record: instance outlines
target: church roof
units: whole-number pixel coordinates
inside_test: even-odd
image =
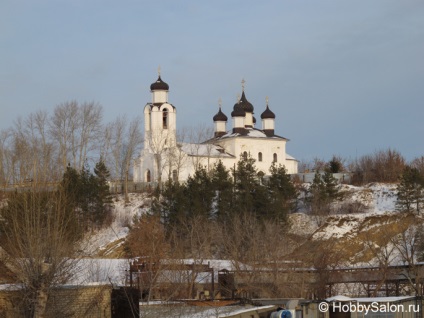
[[[234,157],[234,156],[226,152],[224,148],[218,145],[216,145],[208,143],[197,144],[191,143],[181,143],[181,148],[183,152],[190,156],[197,156],[220,157],[225,157],[230,158]]]
[[[225,121],[225,123],[228,119],[226,115],[222,112],[221,107],[219,107],[219,110],[217,114],[213,117],[213,121]]]
[[[253,105],[246,99],[244,90],[243,89],[242,95],[240,99],[239,104],[243,109],[246,112],[253,113],[254,109]]]
[[[244,109],[241,107],[240,102],[239,100],[234,106],[232,111],[231,114],[232,117],[245,117],[246,113]]]
[[[265,110],[261,115],[261,118],[264,119],[275,119],[276,115],[275,117],[275,114],[269,109],[268,104]]]
[[[160,74],[157,79],[156,82],[152,83],[150,87],[151,91],[160,90],[164,90],[168,91],[169,89],[169,85],[161,79]]]
[[[271,136],[271,137],[266,135],[265,132],[259,129],[253,128],[245,128],[245,133],[242,134],[238,133],[234,133],[231,131],[220,137],[214,139],[218,139],[233,138],[238,137],[257,138],[278,139],[282,139],[288,141],[290,140],[286,138],[281,136],[275,135]]]

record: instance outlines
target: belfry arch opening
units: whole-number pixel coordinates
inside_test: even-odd
[[[168,129],[169,124],[168,120],[169,122],[168,109],[166,108],[164,108],[162,112],[162,117],[163,129]]]

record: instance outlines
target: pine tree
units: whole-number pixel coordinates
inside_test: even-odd
[[[253,159],[249,153],[247,156],[241,156],[237,164],[236,170],[233,170],[233,173],[235,185],[235,209],[240,213],[254,213],[254,194],[256,190],[259,185],[258,174],[257,170],[255,166],[255,159]]]
[[[342,172],[344,168],[343,165],[342,159],[339,157],[334,155],[331,160],[327,163],[327,168],[326,170],[331,173],[338,173]]]
[[[63,176],[61,184],[65,192],[70,199],[73,206],[73,209],[78,217],[80,223],[83,224],[86,229],[90,226],[94,224],[101,226],[105,220],[107,215],[110,211],[111,205],[111,201],[107,179],[109,176],[109,172],[106,166],[101,159],[96,165],[94,170],[96,175],[92,174],[87,163],[84,164],[83,169],[79,173],[73,168],[68,166]]]
[[[232,213],[233,189],[233,183],[230,177],[230,172],[226,169],[221,160],[219,160],[214,166],[211,173],[212,187],[215,193],[214,204],[214,214],[218,220],[223,221],[228,219]]]
[[[326,196],[328,200],[332,202],[338,199],[339,199],[340,195],[337,185],[337,181],[333,176],[332,172],[328,171],[326,171],[322,177],[324,185],[325,193]]]
[[[415,209],[418,212],[420,212],[420,208],[424,201],[424,179],[419,173],[418,169],[407,166],[404,169],[397,188],[397,200],[396,204],[398,210],[405,210],[409,212]]]
[[[100,226],[102,225],[111,211],[112,205],[112,201],[109,188],[108,179],[110,177],[110,173],[104,162],[101,157],[98,163],[97,161],[94,171],[94,178],[92,178],[94,194],[94,204],[92,212],[93,213],[91,218],[93,222]]]
[[[214,195],[214,191],[212,187],[212,182],[205,168],[201,167],[198,167],[193,175],[188,178],[186,183],[184,192],[187,199],[186,204],[187,202],[186,208],[185,206],[189,218],[197,216],[202,216],[206,218],[211,218],[212,206]]]
[[[324,215],[330,213],[331,205],[334,201],[340,198],[340,194],[337,188],[337,180],[333,177],[331,172],[327,171],[323,175],[318,171],[317,171],[314,178],[309,190],[309,193],[307,197],[307,201],[313,213],[319,215]]]
[[[80,187],[80,176],[78,172],[72,167],[71,167],[69,163],[68,165],[65,172],[62,177],[61,186],[64,190],[69,200],[76,204],[79,198],[81,190]]]
[[[173,228],[179,228],[180,222],[182,222],[187,218],[187,214],[185,209],[186,205],[186,198],[184,192],[185,186],[180,184],[178,181],[174,181],[170,179],[163,186],[161,191],[159,191],[159,196],[154,206],[154,214],[159,214],[161,218],[165,225],[168,234]]]
[[[292,211],[296,208],[297,191],[291,180],[290,175],[288,175],[286,169],[280,164],[278,167],[274,162],[269,169],[271,174],[267,185],[269,193],[270,211],[270,217],[277,219],[283,222],[285,222],[287,218],[287,214]]]
[[[91,201],[93,197],[93,183],[92,176],[89,169],[87,162],[85,162],[83,167],[80,173],[80,182],[79,187],[80,191],[79,196],[78,203],[81,209],[82,218],[85,222],[85,226],[88,227],[88,221],[91,215]]]

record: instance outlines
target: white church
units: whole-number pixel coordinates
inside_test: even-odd
[[[234,106],[231,113],[232,123],[232,129],[227,130],[228,117],[223,113],[220,105],[218,113],[213,117],[214,125],[214,136],[200,143],[182,143],[177,141],[177,108],[168,102],[169,85],[162,80],[159,72],[159,77],[150,87],[153,100],[144,107],[144,148],[134,163],[133,177],[134,182],[152,182],[165,181],[169,179],[183,181],[195,173],[196,167],[202,166],[209,170],[220,160],[227,169],[233,168],[241,156],[247,156],[248,154],[256,160],[255,164],[257,169],[267,175],[272,162],[283,165],[289,174],[295,174],[298,170],[298,161],[285,152],[288,139],[274,134],[275,124],[275,115],[270,109],[267,101],[265,110],[261,114],[261,129],[256,127],[256,120],[254,116],[254,107],[246,98],[244,90],[244,80],[242,84],[242,94]]]

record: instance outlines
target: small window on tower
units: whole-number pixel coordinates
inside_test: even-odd
[[[248,155],[246,151],[244,151],[243,154],[243,158],[246,160],[248,157]]]
[[[277,162],[277,155],[275,152],[273,155],[273,162]]]
[[[163,110],[163,129],[168,129],[168,110],[169,109],[165,108]]]
[[[258,161],[261,162],[262,162],[262,154],[260,151],[258,154]]]

